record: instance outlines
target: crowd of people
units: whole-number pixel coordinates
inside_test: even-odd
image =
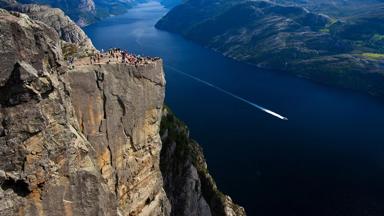
[[[138,65],[143,64],[147,64],[152,61],[155,61],[159,59],[159,57],[143,57],[139,55],[136,55],[120,49],[121,48],[111,48],[113,49],[109,49],[106,53],[102,48],[101,52],[97,52],[96,54],[90,56],[90,64],[97,64],[104,63],[108,64],[113,63],[121,63]]]

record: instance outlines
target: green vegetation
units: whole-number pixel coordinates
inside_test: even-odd
[[[78,48],[75,44],[67,43],[63,43],[62,45],[62,49],[65,61],[66,60],[68,59],[68,57],[76,55],[78,52]]]
[[[330,33],[330,29],[328,28],[324,28],[319,30],[321,31],[319,32],[326,33]]]
[[[384,54],[378,53],[363,53],[362,56],[369,59],[378,60],[383,60],[384,58]]]
[[[71,57],[78,58],[88,57],[95,54],[94,52],[95,52],[94,50],[87,48],[85,48],[76,44],[64,42],[62,42],[61,45],[64,58],[64,60],[68,60],[70,56]]]
[[[332,26],[338,22],[338,20],[334,18],[330,18],[329,22],[327,23],[325,27],[320,29],[320,32],[325,33],[330,33],[331,31]]]
[[[199,144],[195,141],[189,138],[189,131],[186,125],[175,116],[168,107],[164,107],[163,112],[160,129],[160,134],[162,137],[162,143],[163,145],[161,155],[160,166],[162,173],[175,172],[179,172],[181,167],[186,167],[185,164],[191,162],[193,166],[197,169],[199,177],[201,181],[202,194],[209,204],[214,215],[224,215],[224,203],[226,203],[226,196],[220,191],[219,191],[213,178],[209,173],[204,156],[203,151]],[[237,206],[232,206],[235,211],[243,211]],[[175,145],[174,151],[169,149],[173,149],[171,145]],[[177,174],[181,175],[184,173],[179,173]]]
[[[384,39],[384,35],[376,34],[374,34],[371,40],[374,41],[383,41]]]

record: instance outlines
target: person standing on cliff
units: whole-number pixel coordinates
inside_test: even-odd
[[[113,57],[116,63],[118,61],[116,60],[117,58],[117,54],[114,48],[113,53]]]
[[[122,51],[122,63],[126,63],[126,52],[124,51]]]
[[[74,66],[74,57],[69,57],[69,60],[68,60],[70,68],[72,68],[73,70]]]

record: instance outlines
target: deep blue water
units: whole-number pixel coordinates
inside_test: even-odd
[[[351,91],[319,85],[309,81],[273,71],[263,70],[225,58],[219,54],[184,39],[177,35],[157,30],[153,27],[157,20],[168,11],[156,3],[149,3],[130,10],[127,14],[109,18],[84,29],[98,48],[120,47],[135,53],[162,57],[166,64],[206,81],[252,102],[258,104],[289,118],[289,121],[283,121],[213,88],[176,72],[165,66],[167,83],[166,102],[181,119],[187,123],[190,128],[192,137],[203,146],[210,170],[222,191],[228,194],[237,202],[245,207],[249,215],[288,216],[339,216],[368,216],[384,215],[384,103],[375,98]]]

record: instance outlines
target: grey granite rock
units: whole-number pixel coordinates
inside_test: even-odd
[[[133,214],[148,215],[153,214],[162,215],[167,213],[168,201],[162,187],[162,179],[159,167],[159,160],[161,145],[159,134],[160,119],[165,90],[165,83],[161,60],[144,65],[138,66],[124,64],[96,65],[86,65],[77,67],[68,74],[71,87],[71,98],[80,127],[80,131],[84,134],[93,146],[95,151],[93,156],[96,160],[102,175],[111,191],[115,191],[118,198],[119,211],[125,214]]]
[[[76,45],[90,49],[95,49],[91,41],[81,28],[67,16],[64,13],[61,9],[56,8],[52,8],[48,6],[44,5],[30,4],[21,4],[14,1],[4,0],[0,0],[1,3],[0,6],[8,10],[23,13],[28,15],[31,19],[43,22],[54,29],[58,33],[60,38],[64,41],[70,43],[76,44]]]

